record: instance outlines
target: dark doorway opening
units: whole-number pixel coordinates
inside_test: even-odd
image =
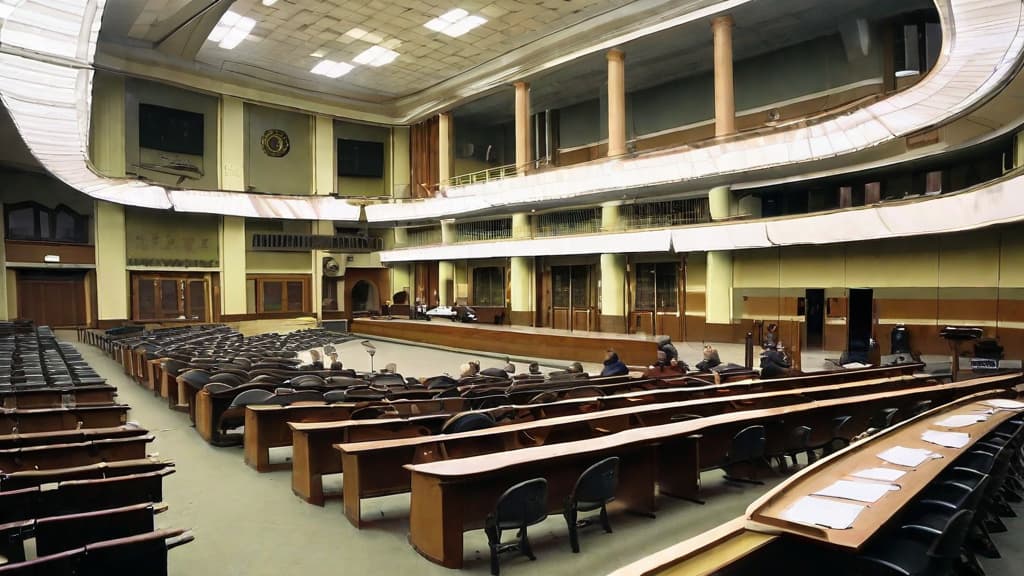
[[[820,349],[823,347],[824,325],[825,315],[824,310],[825,302],[824,289],[806,289],[805,311],[806,333],[806,347],[809,349]]]
[[[873,289],[850,289],[848,299],[849,303],[848,318],[848,361],[867,363],[871,346],[873,318]]]

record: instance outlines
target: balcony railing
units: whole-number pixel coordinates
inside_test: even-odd
[[[442,232],[439,226],[427,227],[411,228],[407,229],[405,246],[413,247],[437,245],[442,244]]]
[[[458,223],[455,226],[454,243],[468,242],[489,241],[508,239],[512,237],[512,223],[511,218],[501,218],[501,219],[482,221]]]
[[[711,221],[708,197],[644,203],[622,206],[620,215],[622,224],[624,229],[643,229],[660,228],[692,224],[706,223]]]
[[[269,233],[257,233],[252,236],[251,249],[257,251],[308,252],[314,250],[324,250],[354,253],[366,253],[383,249],[383,238],[355,235],[340,235],[334,236],[303,234]]]
[[[445,183],[449,187],[465,185],[504,179],[517,176],[516,164],[511,164],[490,168],[475,172],[460,175],[449,178]]]
[[[594,207],[546,213],[536,216],[535,237],[548,237],[579,234],[592,234],[600,232],[602,219],[600,207]]]

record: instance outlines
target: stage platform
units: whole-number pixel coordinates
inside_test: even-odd
[[[607,349],[613,348],[626,364],[642,365],[653,361],[657,354],[657,345],[652,337],[624,334],[589,332],[576,332],[543,328],[481,324],[465,324],[443,319],[420,321],[404,319],[356,318],[349,329],[354,334],[395,339],[460,349],[481,351],[528,358],[540,358],[601,363]]]

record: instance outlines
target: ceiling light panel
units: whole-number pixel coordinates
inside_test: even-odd
[[[352,70],[354,66],[345,62],[339,62],[325,59],[317,63],[310,71],[314,74],[320,75],[332,78],[338,78],[346,74]]]
[[[265,6],[272,6],[278,1],[276,0],[262,0],[262,4]]]
[[[394,51],[379,45],[375,45],[367,49],[355,57],[353,61],[358,64],[369,65],[375,67],[379,67],[391,63],[400,55]]]
[[[232,49],[236,47],[248,36],[255,26],[256,22],[253,18],[242,16],[235,12],[228,10],[224,14],[207,39],[214,42],[218,42],[220,47],[226,49]]]
[[[487,19],[477,15],[470,15],[465,9],[457,8],[427,22],[424,26],[430,30],[442,33],[452,37],[458,37],[463,35],[473,29],[478,27],[487,22]]]

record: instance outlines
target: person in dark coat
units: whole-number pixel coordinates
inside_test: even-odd
[[[673,378],[685,375],[686,371],[686,365],[675,360],[670,360],[666,352],[659,350],[657,354],[657,361],[644,372],[644,377],[657,379],[664,378]]]
[[[761,378],[778,378],[790,376],[792,373],[792,365],[790,360],[784,349],[773,347],[766,347],[761,356]]]
[[[610,376],[615,376],[626,375],[629,371],[627,367],[619,358],[616,352],[612,349],[608,349],[603,364],[603,368],[600,374],[601,377]]]
[[[720,365],[721,361],[717,350],[709,345],[705,345],[703,352],[703,360],[696,365],[696,370],[703,372],[707,372]]]
[[[334,371],[338,371],[343,370],[343,364],[338,359],[338,352],[332,352],[329,356],[331,360],[330,366],[330,370]]]
[[[509,377],[506,372],[500,368],[492,367],[484,369],[479,372],[480,375],[485,376],[496,378],[505,379]]]
[[[311,360],[311,364],[304,366],[305,369],[310,370],[324,370],[324,364],[320,352],[317,350],[310,350]]]
[[[655,340],[658,346],[658,350],[665,353],[667,361],[678,360],[679,356],[676,347],[673,345],[669,336],[666,335],[660,336]]]

